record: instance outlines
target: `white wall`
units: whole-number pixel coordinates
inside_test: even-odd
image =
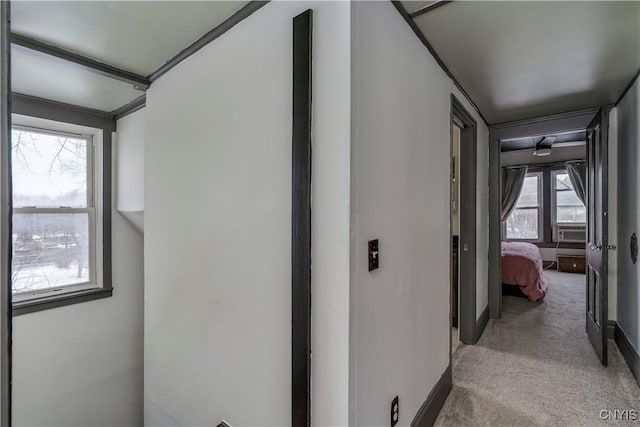
[[[308,8],[314,9],[313,106],[312,344],[313,352],[312,416],[314,425],[345,425],[348,420],[348,356],[350,101],[349,4],[340,2],[271,2],[156,81],[147,94],[145,181],[145,425],[215,425],[223,418],[232,425],[288,425],[291,418],[290,362],[291,330],[291,278],[290,274],[291,162],[292,18]]]
[[[483,120],[458,89],[451,83],[451,90],[475,119],[477,123],[477,146],[476,207],[476,317],[479,318],[488,306],[488,278],[489,260],[488,256],[489,240],[489,142],[488,128]]]
[[[351,262],[350,425],[377,426],[388,425],[391,400],[398,394],[400,402],[400,425],[408,425],[449,363],[449,278],[450,94],[454,93],[472,113],[471,108],[391,4],[387,2],[353,2],[352,7],[352,85]],[[488,138],[486,127],[477,116],[478,126],[478,308],[486,306],[488,254]],[[367,240],[379,238],[380,268],[370,273],[367,268]]]
[[[118,190],[116,200],[116,206],[118,210],[131,211],[144,211],[144,165],[145,143],[145,108],[119,119],[117,123],[118,139],[117,174]]]
[[[113,277],[113,297],[13,317],[13,426],[98,426],[102,427],[137,426],[142,424],[143,360],[143,246],[142,236],[114,209],[112,213]]]
[[[630,238],[633,232],[640,237],[640,175],[638,171],[640,163],[640,80],[637,80],[617,106],[616,110],[618,135],[617,142],[618,161],[617,168],[618,174],[617,191],[620,196],[618,200],[617,225],[617,268],[618,272],[617,295],[617,320],[620,327],[636,349],[640,349],[640,263],[633,264],[630,255]]]
[[[120,119],[117,124],[118,132],[118,147],[119,153],[116,166],[116,209],[138,229],[143,232],[144,226],[144,163],[145,141],[145,110],[142,109]]]

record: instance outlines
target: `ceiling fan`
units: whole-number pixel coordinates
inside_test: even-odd
[[[544,136],[540,141],[536,143],[535,150],[533,151],[533,155],[538,157],[547,156],[551,154],[553,147],[565,147],[578,146],[585,145],[585,141],[569,141],[556,143],[554,144],[557,138],[556,136]]]

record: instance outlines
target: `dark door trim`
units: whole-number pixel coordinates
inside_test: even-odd
[[[459,263],[459,318],[458,322],[460,339],[464,344],[474,344],[478,340],[476,329],[476,229],[477,137],[477,123],[456,97],[452,93],[451,98],[451,125],[462,125],[460,136],[460,153],[459,170],[465,172],[460,174],[460,198],[459,208],[460,230],[458,255]]]
[[[501,179],[501,153],[500,140],[493,137],[490,132],[489,141],[489,189],[489,237],[489,279],[488,283],[489,303],[489,315],[491,319],[500,319],[502,311],[502,295],[501,291],[502,273],[501,243],[502,237],[501,209],[502,201],[501,190],[502,186]]]
[[[590,341],[602,364],[607,366],[608,362],[608,246],[608,151],[609,109],[603,106],[595,116],[587,128],[587,233],[586,256],[587,262],[586,291],[587,298],[586,311],[586,330]],[[592,310],[589,308],[593,304]]]
[[[9,40],[10,28],[10,1],[1,1],[0,6],[0,42],[0,110],[2,114],[0,118],[0,234],[4,240],[0,246],[0,269],[3,273],[0,279],[0,426],[7,427],[11,425],[11,374],[12,352],[11,344],[12,324],[11,291],[11,231],[12,227],[11,166],[10,160],[11,152],[11,121],[10,46]]]
[[[293,118],[292,141],[292,273],[292,343],[291,347],[292,375],[292,427],[310,426],[311,340],[311,178],[312,62],[312,10],[307,10],[293,19]]]

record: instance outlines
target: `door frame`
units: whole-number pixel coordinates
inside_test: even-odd
[[[0,6],[0,147],[0,237],[3,241],[0,247],[0,271],[4,272],[0,278],[0,426],[6,427],[11,425],[11,361],[12,357],[11,346],[12,322],[11,293],[11,226],[11,215],[12,207],[10,157],[11,151],[10,139],[11,135],[10,58],[10,1],[1,1]]]
[[[450,159],[452,154],[453,136],[453,126],[457,125],[460,129],[460,144],[458,168],[461,172],[460,177],[459,205],[458,213],[460,225],[458,243],[459,241],[458,258],[459,271],[458,278],[459,297],[458,310],[458,326],[460,341],[465,344],[475,344],[477,340],[476,287],[477,232],[476,227],[477,197],[477,125],[476,121],[455,96],[451,94],[450,129]],[[452,231],[452,215],[449,207],[450,227],[450,252],[453,244]],[[453,310],[450,294],[449,299],[450,303],[449,320],[451,331],[451,318]],[[451,292],[451,277],[448,285]],[[452,266],[450,256],[450,272]]]
[[[501,140],[516,138],[542,136],[555,133],[585,130],[601,107],[591,108],[503,123],[489,126],[489,180],[490,188],[501,189],[501,177],[500,144]],[[502,292],[501,273],[502,269],[501,248],[502,227],[500,216],[502,202],[501,191],[490,191],[489,202],[489,294],[490,319],[499,319],[502,314]],[[608,105],[602,108],[610,109],[613,105]]]

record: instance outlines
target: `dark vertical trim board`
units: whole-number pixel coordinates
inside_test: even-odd
[[[608,323],[607,332],[607,336],[610,340],[615,338],[615,328],[617,324],[618,323],[614,320],[609,320]]]
[[[542,168],[542,225],[542,240],[545,242],[553,242],[552,231],[552,224],[551,218],[552,214],[551,210],[552,204],[552,195],[553,191],[551,188],[552,183],[551,178],[551,168]],[[533,167],[528,169],[531,173],[537,169]]]
[[[487,127],[489,124],[479,109],[477,105],[445,65],[411,16],[406,10],[400,1],[396,0],[392,0],[392,3],[402,17],[439,65],[444,72],[449,77],[482,119]]]
[[[434,386],[423,404],[418,411],[410,425],[412,427],[429,427],[433,426],[452,388],[452,368],[450,364]]]
[[[489,264],[488,268],[489,272],[488,285],[490,317],[493,319],[497,319],[501,317],[502,310],[501,279],[502,273],[501,242],[502,238],[501,217],[501,206],[502,202],[501,189],[501,153],[499,140],[494,139],[490,131],[489,142],[489,188],[492,189],[489,193]]]
[[[624,332],[616,322],[614,333],[614,338],[617,345],[628,365],[639,386],[640,386],[640,356],[633,346]]]
[[[252,0],[236,12],[230,17],[214,28],[168,61],[148,76],[149,81],[153,82],[180,63],[207,45],[227,32],[237,24],[245,19],[268,3],[268,1],[260,1]]]
[[[103,231],[103,237],[102,235],[103,245],[102,253],[103,259],[103,280],[102,289],[107,290],[112,289],[112,132],[108,130],[103,130],[103,150],[102,157],[103,163],[102,167],[103,181],[102,207],[103,213],[102,223]]]
[[[312,10],[307,10],[293,19],[293,118],[292,143],[292,306],[292,427],[310,426],[311,339],[311,169],[312,143],[311,139],[312,101],[312,26],[313,14]]]
[[[9,40],[10,30],[10,1],[1,1],[0,6],[0,41],[0,109],[2,113],[0,120],[0,233],[4,241],[0,246],[0,271],[2,275],[0,279],[0,427],[7,427],[11,425],[12,413],[12,331],[11,278],[12,216],[11,164],[10,160],[11,152],[11,82],[10,69],[11,53]]]
[[[489,319],[489,306],[487,305],[477,320],[476,325],[475,339],[476,343],[479,340],[483,333],[485,329]]]

